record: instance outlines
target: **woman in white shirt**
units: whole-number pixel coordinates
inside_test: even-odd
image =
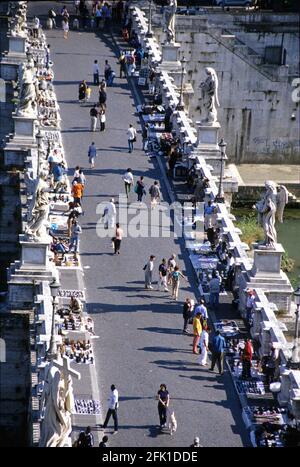
[[[133,144],[136,140],[136,129],[132,126],[134,125],[130,124],[128,129],[127,132],[128,143],[129,151],[128,151],[129,153],[133,152]]]
[[[146,264],[144,268],[145,272],[145,288],[148,289],[153,289],[152,284],[152,273],[154,268],[154,264],[155,256],[153,255],[151,255],[149,260],[147,264]]]
[[[62,20],[62,26],[64,33],[64,39],[68,39],[69,27],[69,22],[67,18],[65,16]]]
[[[123,179],[123,180],[125,184],[125,191],[127,198],[128,198],[130,191],[134,181],[133,178],[132,169],[130,168],[128,168],[126,173],[124,174]]]
[[[200,349],[199,364],[202,366],[206,366],[207,364],[208,347],[209,339],[209,332],[208,334],[209,329],[207,326],[203,326],[202,332],[200,338],[199,345]]]

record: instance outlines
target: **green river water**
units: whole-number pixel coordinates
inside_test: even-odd
[[[290,273],[288,275],[293,287],[296,288],[300,283],[300,209],[286,209],[284,212],[284,221],[282,225],[277,222],[276,226],[278,237],[278,243],[281,243],[288,254],[290,258],[292,258],[295,262],[294,270]],[[237,209],[232,209],[232,213],[237,217],[235,218],[240,218],[244,215],[249,215],[249,209],[235,208]]]

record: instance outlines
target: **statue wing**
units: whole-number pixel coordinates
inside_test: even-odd
[[[277,200],[276,198],[277,204],[277,208],[276,215],[277,219],[281,224],[283,221],[283,215],[284,209],[286,205],[288,202],[288,197],[289,193],[286,187],[282,185],[279,185],[279,190],[277,194]]]

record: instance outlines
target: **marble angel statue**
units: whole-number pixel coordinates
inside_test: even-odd
[[[164,7],[163,16],[163,29],[166,34],[166,42],[169,43],[174,43],[175,41],[175,20],[177,5],[177,0],[168,0],[168,5]]]
[[[32,208],[28,215],[29,222],[27,223],[26,233],[31,240],[38,241],[44,238],[48,238],[46,227],[49,211],[49,201],[48,194],[50,190],[49,186],[46,181],[48,175],[47,172],[41,172],[35,191],[33,195],[33,200],[31,204]]]
[[[34,77],[34,70],[31,65],[27,65],[25,69],[21,70],[22,74],[20,77],[21,89],[20,96],[20,100],[17,113],[20,116],[36,116],[36,109],[37,105],[36,102],[37,98],[36,81]]]
[[[64,378],[59,369],[51,364],[45,369],[45,384],[41,402],[41,408],[43,416],[40,443],[39,442],[40,447],[63,447],[68,446],[69,439],[72,429],[71,416],[74,410],[74,396],[72,384],[72,379],[70,375],[66,378]]]
[[[204,123],[212,124],[217,121],[217,107],[220,107],[218,96],[218,79],[215,69],[208,67],[204,69],[208,77],[200,84],[202,104],[201,106],[206,118],[200,120]]]
[[[275,224],[277,219],[281,224],[283,221],[283,212],[288,200],[289,193],[285,186],[279,185],[272,181],[265,181],[265,191],[260,200],[256,203],[255,207],[258,212],[258,222],[263,228],[265,237],[264,240],[264,245],[269,248],[275,248],[277,241],[277,234]]]

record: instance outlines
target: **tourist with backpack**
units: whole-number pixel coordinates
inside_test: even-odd
[[[172,271],[171,277],[172,283],[171,281],[172,289],[172,299],[173,297],[176,301],[178,300],[178,296],[180,283],[180,277],[184,278],[187,282],[187,279],[185,275],[180,271],[178,266],[176,265],[173,272]]]

